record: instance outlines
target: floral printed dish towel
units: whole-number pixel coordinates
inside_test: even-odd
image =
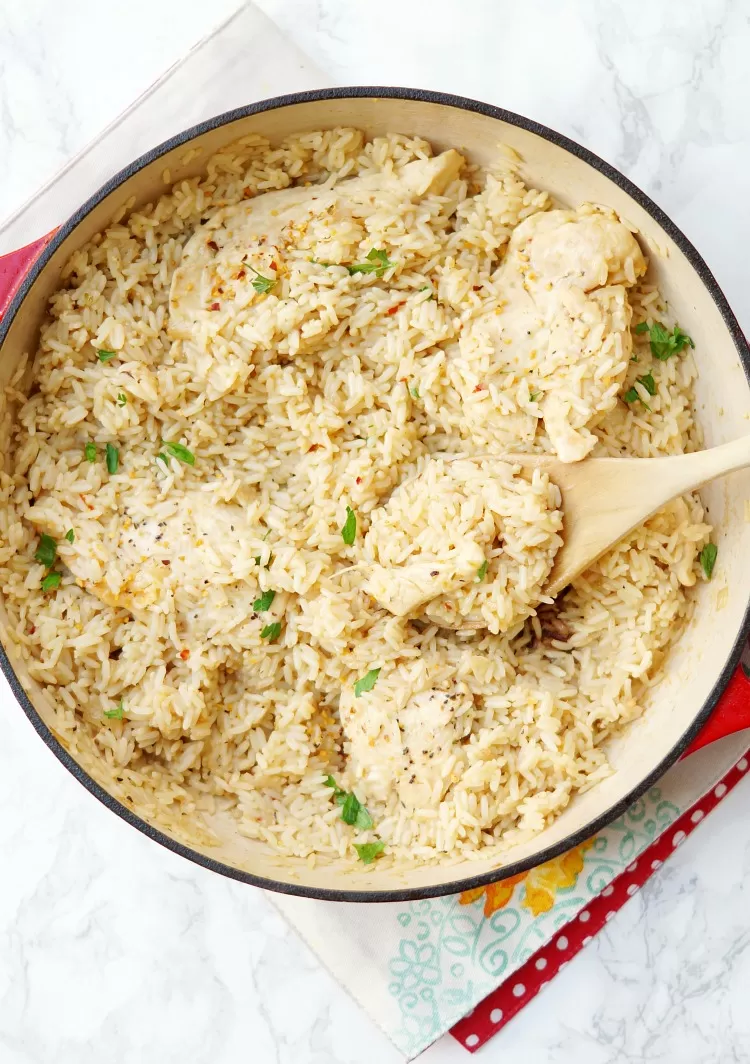
[[[618,820],[581,846],[529,872],[462,894],[398,904],[338,904],[277,895],[268,896],[338,981],[342,983],[409,1061],[455,1025],[454,1035],[469,1051],[478,1048],[536,994],[650,875],[747,770],[748,732],[740,732],[703,748],[677,764]]]

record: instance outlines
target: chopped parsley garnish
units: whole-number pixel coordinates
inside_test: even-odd
[[[411,396],[416,400],[420,399],[420,394],[418,386],[412,385],[409,389]]]
[[[477,581],[480,582],[484,580],[486,576],[488,567],[488,560],[486,559],[477,570]]]
[[[62,577],[60,573],[55,571],[51,571],[45,576],[41,582],[41,589],[45,592],[51,591],[59,587]]]
[[[280,635],[282,626],[280,622],[275,622],[264,627],[261,632],[261,638],[266,639],[270,642],[275,641]]]
[[[695,344],[690,336],[682,330],[679,326],[675,325],[671,334],[658,320],[650,325],[646,322],[639,323],[635,328],[635,333],[640,335],[648,333],[651,351],[654,357],[661,361],[665,361],[674,355],[678,354],[688,346],[694,348]]]
[[[161,452],[157,456],[157,461],[160,460],[164,463],[167,468],[169,468],[169,456]]]
[[[361,861],[367,865],[373,863],[376,858],[381,854],[385,846],[383,841],[379,840],[373,842],[361,844],[353,844]]]
[[[105,363],[111,360],[117,354],[114,351],[105,349],[97,349],[96,353],[98,358],[100,362]]]
[[[162,441],[164,447],[169,454],[181,462],[191,466],[195,466],[195,456],[188,448],[181,444],[170,441]]]
[[[106,718],[113,719],[122,720],[124,709],[122,698],[118,705],[112,709],[103,711]]]
[[[650,396],[656,396],[656,385],[652,374],[649,373],[645,375],[637,377],[637,381],[644,387]]]
[[[346,510],[347,514],[345,522],[341,529],[342,538],[345,544],[350,546],[354,543],[356,535],[357,521],[354,511],[347,505]]]
[[[426,285],[421,287],[418,291],[420,292],[429,291],[430,294],[424,302],[432,300],[436,300],[436,296],[434,292],[429,285]]]
[[[117,473],[119,465],[119,450],[110,443],[106,443],[106,464],[108,472],[112,475]]]
[[[637,383],[641,384],[650,396],[656,395],[656,384],[651,373],[636,378]],[[644,402],[636,388],[633,385],[624,395],[625,402],[630,403],[638,401],[642,402],[646,409],[650,411],[650,407]]]
[[[341,817],[348,825],[356,827],[361,830],[368,830],[373,827],[373,820],[365,806],[359,801],[354,793],[347,792],[338,787],[333,777],[329,775],[324,782],[325,786],[330,787],[334,792],[334,800],[341,808]]]
[[[369,670],[367,674],[356,682],[354,686],[355,697],[359,697],[364,693],[371,692],[377,681],[381,668],[379,667],[374,669]]]
[[[46,534],[42,534],[36,551],[33,557],[47,568],[51,568],[55,561],[57,553],[57,547],[56,542],[53,538]]]
[[[354,794],[350,793],[346,797],[341,806],[341,817],[349,826],[355,826],[361,830],[369,830],[373,825],[372,819],[366,808],[362,805]]]
[[[261,294],[265,294],[271,291],[277,282],[275,278],[268,278],[259,273],[254,267],[250,266],[250,268],[256,275],[255,279],[252,282],[252,286],[256,293]]]
[[[75,534],[73,529],[71,527],[66,533],[64,538],[71,544],[73,544],[75,540]]]
[[[372,248],[366,257],[367,261],[363,263],[358,263],[346,267],[350,275],[359,273],[366,274],[375,273],[378,278],[382,278],[385,272],[390,268],[397,264],[390,261],[385,250]]]
[[[96,448],[95,444],[91,443],[87,443],[85,446],[84,451],[85,458],[88,462],[92,463],[96,461]]]
[[[117,406],[124,407],[127,403],[127,398],[124,393],[120,392],[117,396]]]
[[[276,590],[268,590],[262,593],[260,598],[256,599],[253,604],[253,610],[256,612],[261,612],[269,610],[272,604],[276,595]]]
[[[702,568],[707,580],[711,579],[718,553],[718,549],[716,545],[712,543],[708,543],[701,551],[699,555],[699,560]]]
[[[530,393],[529,400],[531,402],[536,402],[541,397],[542,393],[538,391]]]
[[[262,566],[265,568],[269,568],[272,563],[274,556],[271,552],[269,555],[268,561]],[[254,559],[256,565],[261,566],[262,564],[262,555],[257,555]],[[265,542],[270,534],[271,530],[269,528],[263,537],[263,542]]]

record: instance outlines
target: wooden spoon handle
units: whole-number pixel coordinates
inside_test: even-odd
[[[674,495],[696,489],[722,475],[750,466],[750,436],[745,436],[726,444],[683,456],[655,461],[669,463],[669,468],[675,471],[670,477],[670,484],[674,483]]]

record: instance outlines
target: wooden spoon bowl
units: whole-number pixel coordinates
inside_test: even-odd
[[[560,490],[563,515],[563,545],[558,551],[543,593],[553,598],[608,550],[671,500],[728,473],[750,466],[750,435],[721,446],[680,456],[649,459],[629,458],[590,458],[577,463],[564,463],[550,455],[489,455],[473,456],[467,460],[484,461],[490,459],[532,470],[543,470]],[[439,625],[462,630],[486,628],[485,622],[464,617],[449,626],[442,617]]]

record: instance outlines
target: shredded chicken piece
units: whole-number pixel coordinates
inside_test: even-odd
[[[124,608],[137,617],[148,619],[152,611],[175,609],[178,617],[178,635],[187,642],[193,636],[219,643],[249,637],[248,625],[257,630],[260,621],[253,619],[253,602],[262,592],[259,586],[260,569],[254,562],[257,540],[240,505],[218,502],[212,492],[186,491],[182,497],[159,499],[156,483],[145,481],[122,500],[119,509],[102,515],[102,520],[78,522],[74,510],[52,496],[42,496],[28,514],[35,526],[57,539],[62,560],[80,585],[110,606]],[[263,613],[263,623],[270,623],[283,613],[285,595],[279,593],[270,610]],[[75,542],[69,546],[63,538],[67,528],[77,527]]]
[[[561,542],[559,534],[562,524],[559,489],[544,475],[535,471],[529,479],[509,463],[493,462],[489,470],[467,459],[446,460],[437,457],[428,459],[417,475],[402,482],[383,506],[372,512],[364,546],[365,558],[360,565],[365,574],[364,591],[397,617],[422,613],[440,626],[459,627],[469,624],[495,632],[507,630],[526,616],[543,596],[543,586]]]
[[[395,785],[398,790],[399,798],[409,810],[437,807],[451,783],[451,768],[463,768],[463,756],[460,741],[470,732],[473,716],[473,699],[469,688],[460,682],[449,690],[429,689],[413,692],[401,686],[392,689],[381,681],[373,691],[358,698],[349,690],[342,691],[340,710],[343,728],[348,744],[348,770],[370,799],[385,799]]]
[[[476,578],[477,571],[485,559],[484,548],[474,540],[466,538],[456,547],[439,560],[433,559],[423,562],[414,561],[398,567],[388,567],[376,564],[366,567],[367,577],[363,586],[366,592],[387,610],[396,616],[406,616],[413,613],[421,606],[440,595],[451,594]]]
[[[632,345],[627,287],[635,284],[646,270],[646,262],[635,237],[613,212],[585,206],[576,210],[555,210],[533,214],[514,230],[503,262],[496,276],[496,287],[502,298],[501,314],[493,310],[474,319],[463,341],[465,345],[483,340],[494,347],[500,370],[528,374],[551,442],[561,460],[571,462],[585,458],[596,442],[590,429],[612,409],[627,371]]]
[[[339,271],[326,273],[308,292],[305,302],[285,297],[285,278],[290,270],[303,271],[325,267],[366,263],[374,244],[368,223],[375,210],[398,209],[405,200],[415,202],[430,194],[441,194],[457,176],[465,159],[451,149],[433,158],[416,160],[397,171],[380,172],[346,180],[335,186],[297,186],[267,193],[215,211],[185,245],[180,266],[174,272],[170,294],[169,335],[183,344],[176,354],[191,367],[197,379],[206,381],[212,399],[224,394],[252,373],[253,349],[274,347],[281,355],[316,349],[358,305],[356,297],[335,291],[342,281]],[[399,267],[407,267],[411,252],[406,248],[399,254]],[[344,289],[357,282],[344,276]]]

